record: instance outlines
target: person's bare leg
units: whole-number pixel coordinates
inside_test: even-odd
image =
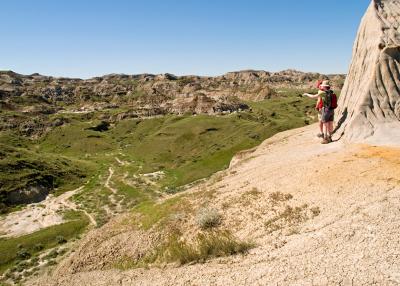
[[[322,143],[324,144],[328,143],[328,129],[329,127],[327,122],[324,122],[323,125],[323,139]]]
[[[328,122],[328,132],[329,136],[332,136],[334,128],[333,130],[333,121],[329,121],[331,122]]]
[[[319,138],[323,138],[324,136],[323,125],[323,121],[322,123],[321,119],[319,119],[319,131],[320,131],[317,136]]]
[[[332,142],[332,138],[331,137],[333,133],[333,121],[331,121],[327,123],[327,137],[329,142]]]

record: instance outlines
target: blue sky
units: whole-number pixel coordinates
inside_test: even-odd
[[[116,0],[112,1],[42,0],[20,0],[16,1],[1,1],[0,12],[1,40],[0,49],[0,70],[12,70],[25,74],[37,72],[48,75],[86,78],[111,73],[162,73],[210,75],[218,75],[230,71],[246,69],[258,69],[277,71],[289,68],[325,73],[346,73],[351,59],[352,46],[360,20],[369,4],[369,0],[193,0]]]

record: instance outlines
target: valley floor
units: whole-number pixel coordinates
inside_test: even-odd
[[[214,259],[205,263],[180,266],[168,265],[159,268],[123,270],[85,270],[72,273],[65,271],[65,266],[57,268],[51,273],[30,282],[31,285],[261,285],[400,285],[400,148],[365,145],[353,145],[337,142],[327,145],[321,145],[315,136],[316,125],[284,132],[265,141],[256,149],[238,154],[220,180],[207,184],[215,190],[211,204],[223,213],[223,225],[239,238],[254,241],[256,246],[246,255]],[[294,218],[279,219],[279,212],[271,203],[271,195],[277,192],[294,196],[286,202],[286,208],[298,215]],[[201,192],[198,186],[186,192]],[[306,211],[315,215],[302,216]]]

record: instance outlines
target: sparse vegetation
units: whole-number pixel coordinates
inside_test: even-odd
[[[215,209],[213,208],[206,207],[198,210],[196,217],[196,222],[199,227],[204,230],[214,228],[220,225],[222,221],[222,217],[220,213]]]
[[[67,242],[67,240],[63,237],[65,236],[60,235],[59,234],[56,238],[58,244],[62,244]]]
[[[27,189],[31,187],[48,191],[52,191],[56,188],[62,187],[59,191],[65,190],[74,187],[82,182],[88,167],[87,163],[81,162],[78,163],[76,159],[68,159],[52,154],[43,154],[21,148],[11,147],[0,143],[0,186],[0,211],[12,210],[13,204],[7,201],[7,194],[13,191]]]
[[[155,203],[150,201],[146,201],[138,205],[133,210],[133,214],[135,217],[134,223],[138,225],[144,229],[149,229],[158,223],[162,221],[164,222],[170,219],[172,214],[180,213],[185,212],[190,212],[192,207],[189,201],[185,197],[179,196],[167,200],[160,204]]]
[[[269,196],[270,200],[274,203],[283,202],[287,201],[293,198],[293,197],[291,194],[287,194],[278,191],[271,193]]]
[[[240,254],[246,254],[255,245],[252,243],[239,241],[229,231],[219,231],[213,232],[199,233],[192,242],[182,239],[179,233],[175,233],[170,235],[167,240],[158,247],[151,253],[136,262],[126,258],[117,265],[117,267],[122,268],[144,267],[151,264],[164,263],[170,263],[175,262],[181,264],[185,264],[195,262],[203,262],[209,259],[219,257]]]
[[[59,254],[57,250],[58,249],[52,249],[49,253],[44,256],[44,258],[45,260],[52,259],[56,258]]]
[[[245,203],[247,203],[248,199],[255,199],[259,197],[262,193],[258,188],[253,187],[251,190],[247,191],[241,196],[241,200]]]
[[[18,250],[16,254],[17,259],[18,259],[22,260],[27,259],[31,257],[31,255],[26,249],[22,248],[23,249]]]
[[[320,213],[321,212],[319,207],[313,207],[311,208],[310,209],[311,213],[312,211],[313,216],[318,216]]]
[[[75,220],[43,229],[34,233],[14,238],[0,239],[0,274],[17,263],[19,261],[24,261],[44,250],[52,248],[59,244],[59,237],[63,237],[66,239],[73,238],[83,231],[88,223],[87,218],[83,215],[79,220]],[[38,248],[39,244],[43,247]]]
[[[275,231],[283,229],[285,227],[294,227],[303,222],[309,219],[308,210],[308,206],[306,205],[298,206],[294,207],[286,205],[285,209],[265,222],[264,224],[268,232],[271,233]]]

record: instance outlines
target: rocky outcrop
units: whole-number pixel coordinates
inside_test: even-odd
[[[47,196],[49,194],[50,188],[49,186],[46,186],[38,184],[36,185],[30,186],[23,189],[20,189],[12,191],[8,193],[7,194],[5,201],[6,205],[14,205],[25,204],[36,203],[44,200]]]
[[[149,74],[130,75],[120,74],[112,74],[85,80],[69,78],[56,78],[37,74],[23,75],[10,71],[0,71],[0,115],[2,119],[0,123],[0,130],[10,130],[17,131],[20,135],[37,138],[45,134],[55,126],[63,125],[68,119],[59,116],[55,118],[47,115],[58,113],[92,113],[98,111],[120,108],[119,112],[114,112],[110,115],[105,115],[100,119],[111,123],[128,118],[148,117],[169,114],[222,114],[242,111],[249,108],[245,101],[258,101],[278,96],[280,88],[303,89],[312,87],[318,78],[329,78],[336,88],[340,88],[344,79],[344,75],[334,75],[326,76],[316,73],[305,73],[293,70],[289,70],[273,73],[262,71],[247,70],[247,71],[232,72],[216,77],[184,76],[177,76],[170,74],[155,75]]]
[[[147,104],[160,105],[166,102],[170,103],[175,101],[198,102],[200,98],[217,103],[226,102],[233,98],[244,100],[257,101],[272,97],[275,93],[274,89],[281,87],[298,88],[310,88],[316,79],[323,77],[330,78],[340,89],[344,76],[342,75],[323,76],[317,73],[304,73],[293,70],[271,73],[264,71],[250,71],[231,72],[217,77],[183,76],[175,76],[170,74],[158,75],[145,74],[135,75],[113,74],[86,80],[62,78],[55,78],[36,74],[25,76],[10,71],[6,72],[0,72],[0,101],[3,106],[12,104],[17,105],[22,102],[29,103],[31,107],[39,104],[56,106],[59,101],[65,105],[76,104],[82,106],[86,103],[120,104],[143,107]],[[56,109],[50,109],[46,112],[56,112]]]
[[[370,5],[362,21],[353,49],[353,57],[348,76],[345,83],[339,103],[338,134],[350,141],[359,141],[375,143],[399,144],[400,140],[400,16],[400,0],[374,0]]]

